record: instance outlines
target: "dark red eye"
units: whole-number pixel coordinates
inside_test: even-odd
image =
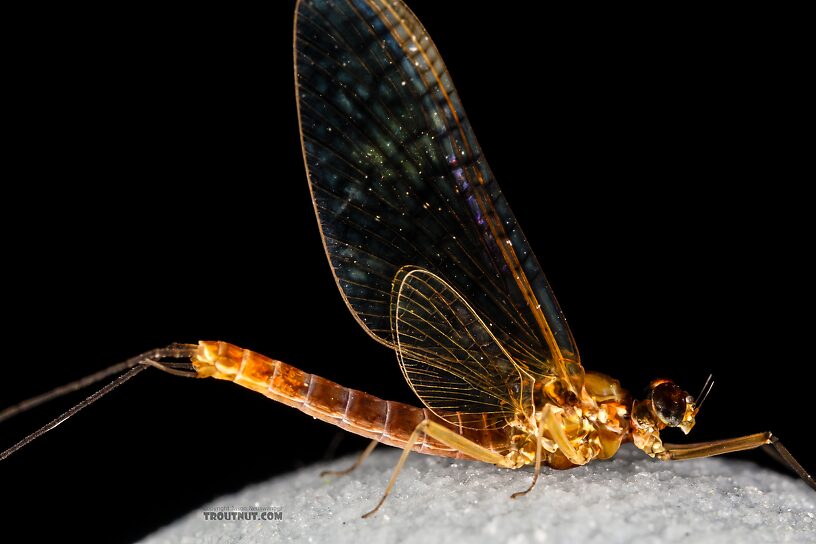
[[[655,412],[664,423],[669,426],[677,426],[682,422],[686,409],[686,398],[687,394],[683,391],[675,384],[671,382],[665,382],[656,386],[652,392],[652,401]]]

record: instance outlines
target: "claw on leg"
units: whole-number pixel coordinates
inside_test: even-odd
[[[510,498],[513,499],[523,496],[530,492],[534,487],[540,474],[541,467],[542,447],[542,439],[544,426],[541,422],[539,424],[536,436],[536,448],[535,465],[533,478],[529,486],[526,490],[518,492],[512,494]]]

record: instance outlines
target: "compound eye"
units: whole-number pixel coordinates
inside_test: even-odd
[[[687,402],[686,398],[687,394],[683,391],[675,384],[671,382],[665,382],[656,386],[652,391],[652,399],[653,407],[655,412],[662,422],[669,426],[678,426],[682,421],[686,411]]]

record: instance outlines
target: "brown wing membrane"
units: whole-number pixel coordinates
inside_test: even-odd
[[[384,344],[394,347],[390,320],[392,283],[399,270],[408,265],[425,269],[455,289],[519,366],[537,377],[561,377],[578,389],[583,381],[583,372],[570,331],[537,261],[485,161],[446,68],[425,29],[402,2],[391,0],[301,0],[297,6],[295,56],[298,106],[304,155],[313,199],[326,250],[339,287],[351,311],[368,333]],[[492,377],[501,383],[505,376]]]
[[[417,395],[435,414],[452,423],[475,428],[503,427],[521,409],[526,412],[523,399],[531,400],[531,377],[514,363],[513,358],[462,296],[439,276],[423,269],[407,268],[400,271],[395,287],[392,323],[398,358],[405,377]]]

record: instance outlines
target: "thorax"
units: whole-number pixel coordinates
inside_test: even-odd
[[[632,401],[628,392],[621,388],[618,381],[599,373],[587,372],[585,382],[577,398],[573,395],[567,403],[563,398],[555,398],[550,394],[533,395],[537,400],[533,414],[521,415],[511,422],[510,450],[507,457],[518,467],[535,462],[537,436],[541,436],[542,452],[542,463],[557,469],[564,469],[585,464],[593,459],[605,459],[614,455],[622,442],[628,439]],[[547,387],[536,383],[536,387]]]

